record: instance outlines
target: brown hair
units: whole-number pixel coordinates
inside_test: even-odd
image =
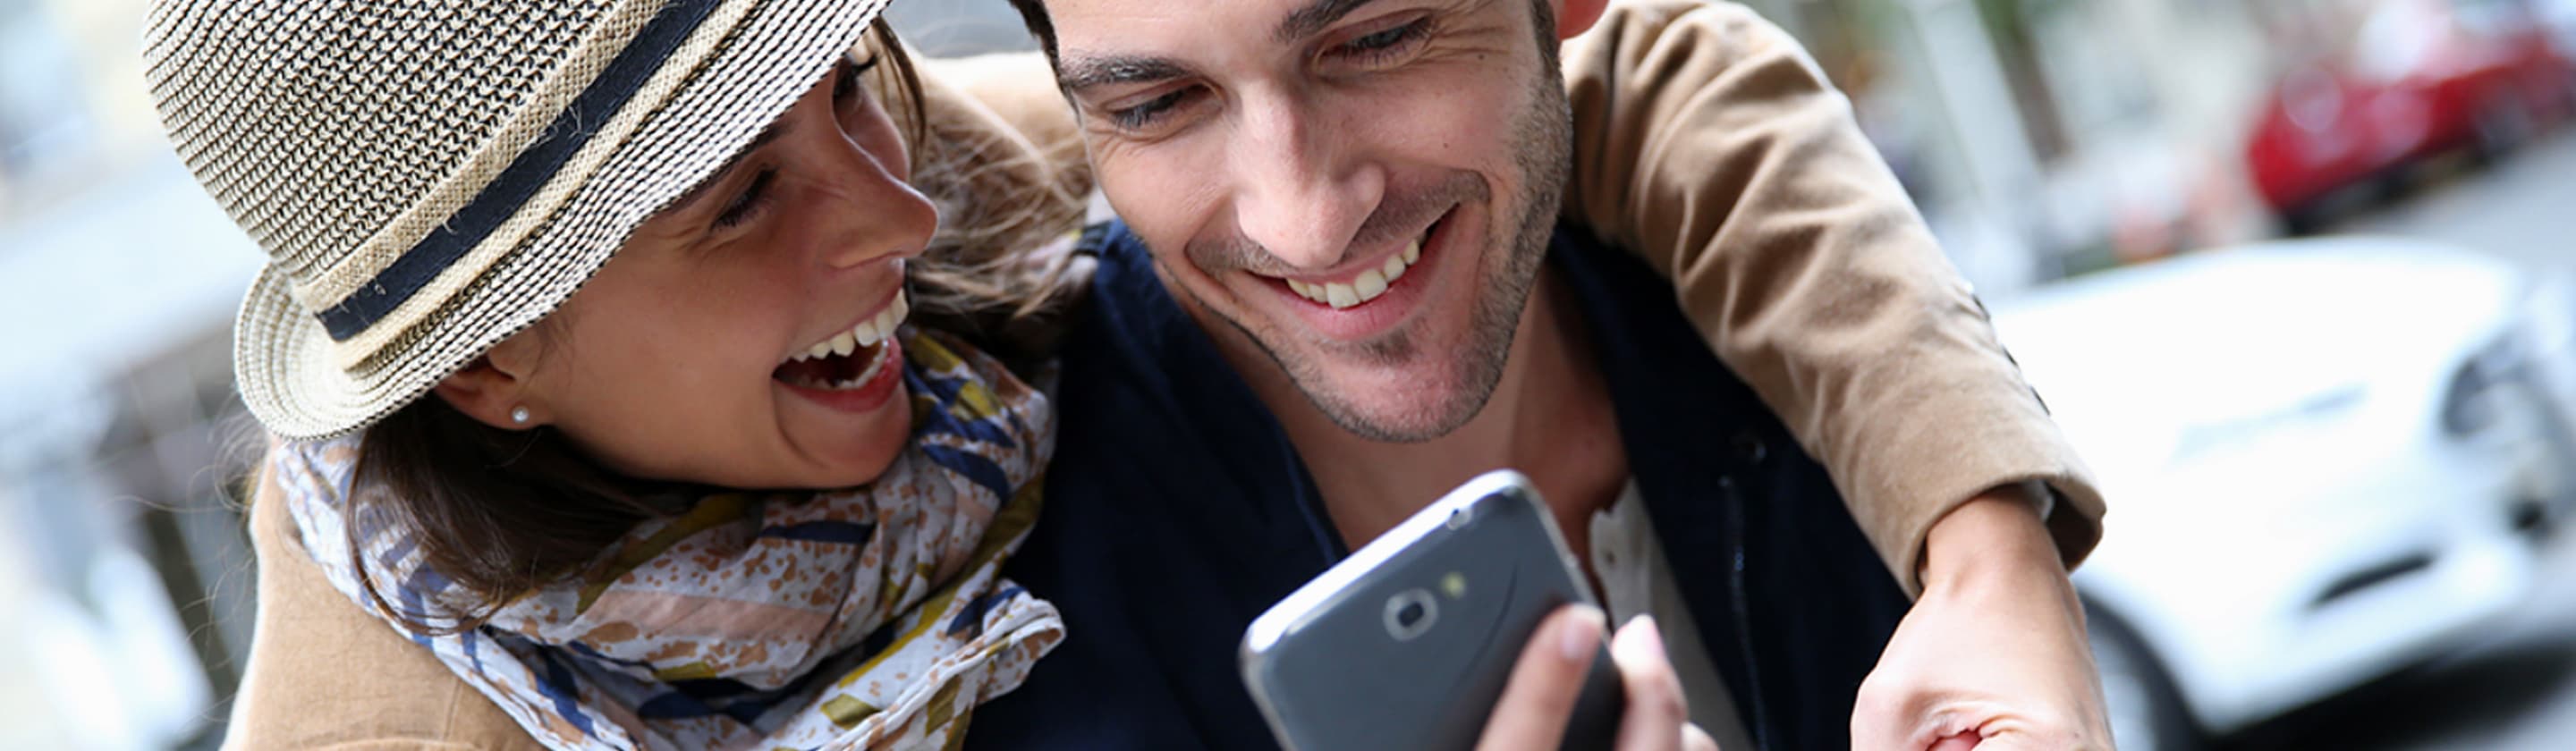
[[[584,569],[642,521],[681,511],[653,499],[685,496],[688,489],[627,479],[594,461],[551,427],[516,432],[488,426],[431,395],[408,405],[367,429],[360,443],[349,514],[351,562],[370,601],[385,614],[425,633],[450,633],[479,626],[502,603]],[[876,66],[870,80],[909,139],[915,186],[941,208],[942,226],[923,255],[909,265],[917,325],[958,333],[1024,371],[1051,354],[1062,313],[1086,282],[1089,264],[1069,253],[1032,252],[1078,227],[1081,201],[1034,151],[991,122],[970,118],[952,90],[925,86],[891,28],[881,19],[871,27],[868,45],[889,64]],[[356,530],[375,524],[398,524],[414,532],[425,563],[483,603],[479,610],[436,622],[387,602],[357,545]],[[543,343],[562,321],[550,316],[531,330]]]

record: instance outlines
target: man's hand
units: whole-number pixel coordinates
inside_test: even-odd
[[[2080,605],[2055,548],[2032,505],[2009,493],[1991,493],[1968,502],[1935,524],[1927,541],[1923,572],[1924,592],[1900,624],[1877,665],[1860,688],[1852,724],[1853,747],[1860,751],[2112,749]]]
[[[1524,649],[1477,745],[1478,751],[1555,751],[1559,746],[1605,628],[1606,618],[1598,608],[1577,605],[1562,608],[1543,622]],[[1611,643],[1612,656],[1621,674],[1626,703],[1616,743],[1617,751],[1718,751],[1715,741],[1697,726],[1689,724],[1686,702],[1677,677],[1665,656],[1660,635],[1650,618],[1639,618],[1620,630]]]

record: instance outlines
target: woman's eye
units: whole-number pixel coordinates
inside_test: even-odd
[[[770,185],[776,173],[771,170],[764,170],[715,219],[715,226],[721,230],[738,226],[756,216],[766,203]]]
[[[1382,63],[1410,49],[1429,35],[1431,22],[1430,18],[1422,18],[1412,22],[1351,39],[1334,51],[1336,55],[1368,64]]]
[[[1151,126],[1165,115],[1185,101],[1185,97],[1193,93],[1195,89],[1186,88],[1172,91],[1137,105],[1111,110],[1109,114],[1114,123],[1120,128],[1128,130],[1138,130]]]
[[[860,76],[874,69],[882,59],[880,55],[871,54],[867,59],[847,62],[840,66],[836,74],[835,91],[835,98],[846,101],[859,92]]]

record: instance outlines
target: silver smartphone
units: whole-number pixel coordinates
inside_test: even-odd
[[[1282,746],[1293,751],[1437,750],[1473,748],[1523,648],[1544,617],[1566,603],[1596,603],[1548,510],[1529,481],[1514,471],[1497,471],[1477,477],[1369,543],[1268,610],[1249,626],[1240,649],[1241,668],[1248,688]],[[1606,649],[1597,655],[1562,744],[1566,748],[1609,748],[1622,706],[1620,684]]]

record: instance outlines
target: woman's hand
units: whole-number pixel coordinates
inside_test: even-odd
[[[1924,592],[1901,622],[1878,663],[1859,690],[1852,726],[1853,748],[1859,751],[1943,751],[2027,749],[2090,751],[2112,748],[2080,605],[2058,555],[2030,505],[2016,499],[1978,498],[1952,512],[1934,527],[1923,572]]]
[[[1553,751],[1558,748],[1604,632],[1607,619],[1598,608],[1573,604],[1549,616],[1527,644],[1477,746],[1479,751]],[[1716,742],[1706,733],[1688,722],[1687,705],[1677,677],[1664,654],[1659,632],[1650,618],[1640,617],[1621,629],[1611,643],[1611,654],[1621,676],[1627,699],[1616,744],[1617,751],[1717,751]]]

